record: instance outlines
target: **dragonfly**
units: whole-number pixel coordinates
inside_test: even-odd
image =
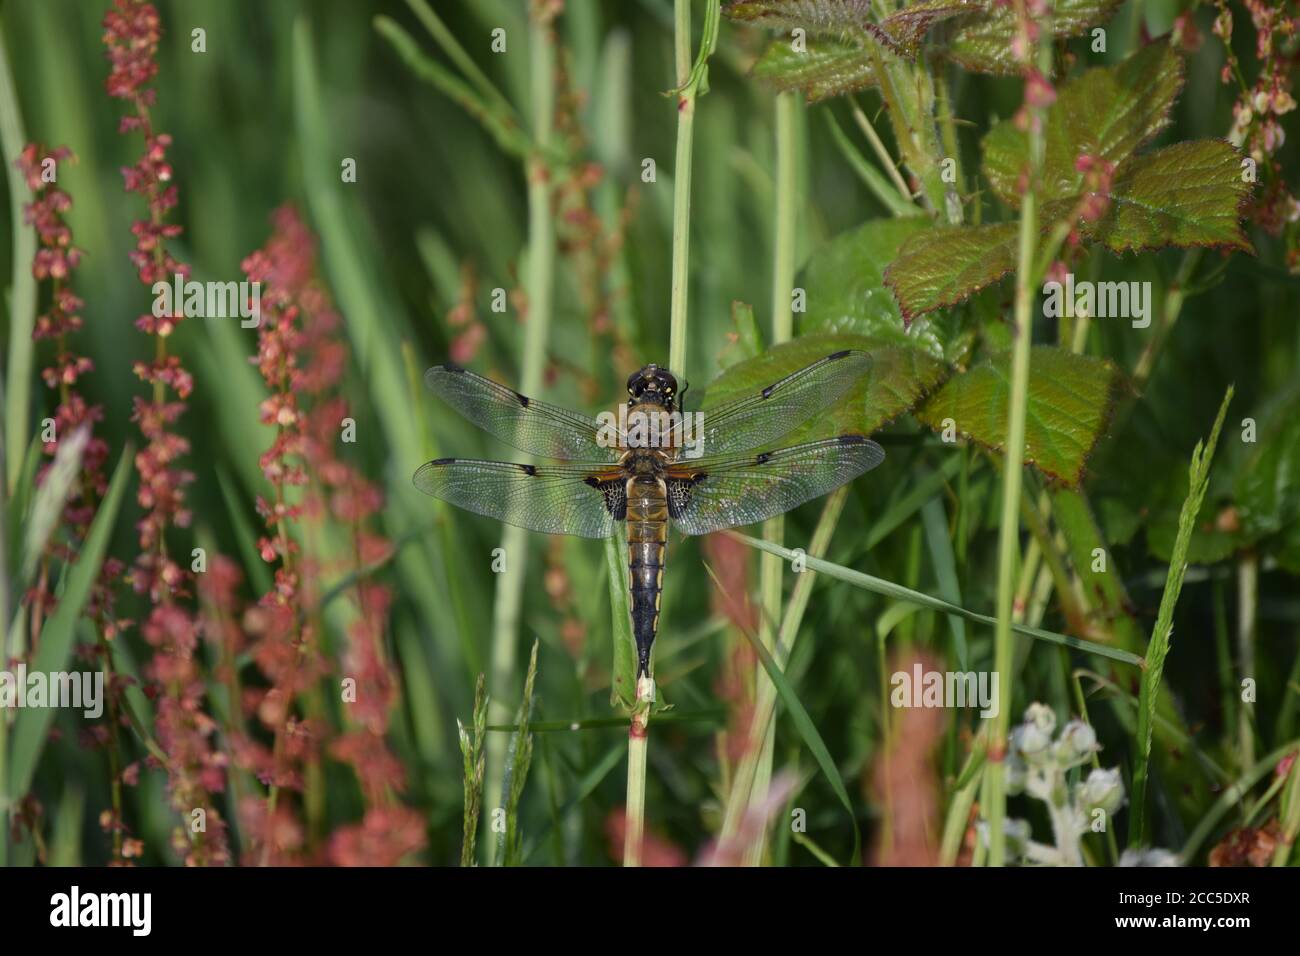
[[[872,358],[860,349],[831,353],[763,388],[705,410],[683,414],[676,376],[656,364],[647,364],[627,378],[627,399],[616,420],[611,412],[596,418],[520,394],[507,386],[453,364],[438,365],[425,372],[426,386],[467,420],[514,448],[554,463],[522,463],[445,457],[427,462],[413,474],[418,490],[465,510],[536,532],[602,539],[626,526],[631,622],[637,650],[638,679],[649,676],[652,647],[657,633],[669,525],[688,535],[699,535],[767,520],[846,484],[884,461],[883,448],[863,434],[851,432],[771,450],[781,438],[842,401],[869,372]]]

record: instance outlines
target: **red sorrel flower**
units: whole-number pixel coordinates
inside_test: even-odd
[[[174,808],[181,814],[186,828],[177,831],[176,845],[191,865],[223,864],[229,860],[225,826],[208,794],[224,789],[224,757],[211,744],[216,725],[203,709],[203,683],[194,659],[199,623],[179,602],[188,597],[190,574],[169,556],[166,539],[168,529],[188,527],[191,518],[184,489],[195,477],[177,463],[190,449],[188,440],[172,431],[194,386],[190,375],[167,349],[167,339],[183,317],[176,303],[177,314],[158,316],[148,312],[136,319],[136,327],[152,338],[152,359],[134,363],[134,373],[151,387],[149,397],[135,397],[133,417],[147,442],[134,461],[141,480],[137,498],[145,513],[138,524],[140,553],[128,577],[136,593],[147,596],[152,606],[141,632],[155,651],[144,672],[160,688],[155,731],[167,757],[165,765]],[[188,268],[173,259],[165,244],[180,234],[181,227],[166,220],[178,201],[166,155],[171,138],[154,130],[150,111],[157,93],[150,85],[156,75],[161,23],[154,5],[136,0],[116,0],[104,19],[104,42],[111,68],[105,87],[110,96],[125,100],[131,109],[118,124],[120,133],[141,133],[145,149],[135,164],[122,170],[126,191],[143,196],[149,215],[131,225],[137,243],[129,256],[145,286],[171,281],[174,275],[188,276]]]

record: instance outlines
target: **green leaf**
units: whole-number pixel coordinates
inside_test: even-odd
[[[1100,221],[1083,227],[1086,234],[1117,253],[1174,246],[1218,246],[1254,253],[1240,226],[1242,210],[1251,190],[1241,175],[1241,155],[1228,142],[1204,140],[1177,144],[1128,161],[1119,169],[1112,184],[1110,208]]]
[[[1052,478],[1074,486],[1081,480],[1086,461],[1105,429],[1121,385],[1121,375],[1109,360],[1101,360],[1054,347],[1039,346],[1032,348],[1025,434],[1025,461]],[[933,429],[942,431],[945,419],[952,419],[958,432],[990,448],[1000,450],[1006,436],[1010,381],[1010,353],[1000,353],[992,359],[952,378],[917,411],[920,419]]]
[[[722,7],[722,12],[733,21],[749,23],[776,30],[787,31],[800,28],[811,34],[840,34],[857,29],[876,29],[871,0],[738,0]]]
[[[1119,165],[1170,122],[1170,112],[1183,84],[1183,62],[1165,41],[1147,45],[1116,66],[1092,69],[1060,86],[1055,103],[1048,109],[1045,125],[1041,200],[1073,198],[1080,193],[1084,178],[1074,165],[1082,153]],[[1008,120],[997,125],[983,138],[983,171],[997,196],[1016,209],[1020,204],[1020,190],[1016,185],[1028,163],[1028,136]]]
[[[1209,437],[1205,443],[1198,442],[1192,454],[1188,471],[1189,490],[1180,513],[1178,535],[1168,570],[1156,622],[1145,655],[1146,663],[1141,676],[1137,737],[1137,751],[1134,770],[1128,836],[1130,847],[1139,844],[1144,838],[1145,797],[1153,732],[1157,713],[1158,693],[1165,661],[1170,648],[1173,625],[1173,613],[1180,595],[1188,563],[1188,551],[1194,527],[1208,488],[1210,469],[1220,433],[1234,390],[1229,386],[1220,407]]]
[[[106,494],[99,507],[79,556],[68,573],[67,582],[57,607],[42,629],[38,649],[31,665],[31,672],[51,673],[65,670],[72,653],[75,630],[99,573],[132,470],[133,452],[129,445],[120,457]],[[13,727],[13,747],[7,783],[7,794],[11,801],[25,795],[30,787],[55,711],[47,706],[20,709]]]
[[[1012,44],[1017,28],[1014,4],[991,6],[987,13],[975,17],[961,25],[944,51],[948,57],[972,72],[1010,74],[1017,73],[1021,67],[1015,58]],[[1092,28],[1110,19],[1124,0],[1055,0],[1050,29],[1054,37],[1061,39],[1082,35]]]
[[[914,47],[929,29],[939,23],[959,16],[975,16],[984,14],[990,5],[990,0],[921,0],[891,14],[882,21],[882,27],[901,47]]]
[[[774,543],[733,532],[727,532],[747,545],[778,556],[788,561],[800,560],[806,568],[894,600],[906,602],[943,613],[960,616],[965,620],[990,626],[996,626],[996,619],[970,610],[924,593],[802,552],[797,553]],[[1021,635],[1140,667],[1143,658],[1128,651],[1107,645],[1020,624],[1012,624],[1012,631]]]
[[[919,315],[959,303],[978,291],[995,283],[1015,268],[1018,227],[1015,222],[988,225],[932,229],[911,237],[885,272],[884,281],[897,298],[902,315],[910,324]]]
[[[779,39],[770,44],[752,68],[752,76],[780,91],[795,90],[803,92],[809,103],[867,88],[878,83],[868,54],[861,45],[830,39],[807,40],[805,52],[795,52],[789,39]]]
[[[945,364],[917,348],[879,345],[880,339],[848,334],[800,336],[729,368],[710,384],[701,407],[705,411],[725,401],[754,393],[787,375],[833,352],[848,348],[866,350],[873,356],[873,366],[861,384],[853,389],[840,403],[825,414],[783,436],[778,443],[782,447],[850,431],[873,432],[914,406],[948,376],[949,370]]]
[[[798,282],[807,294],[807,311],[799,316],[799,333],[850,333],[868,337],[879,343],[917,349],[936,359],[950,363],[959,360],[973,344],[974,333],[964,315],[952,314],[905,324],[897,303],[884,286],[885,269],[897,256],[901,245],[913,236],[934,231],[928,218],[873,220],[828,242],[813,255]]]
[[[636,704],[636,649],[631,624],[624,524],[619,524],[615,534],[604,540],[604,550],[611,610],[611,630],[613,645],[613,661],[610,704],[630,715]]]
[[[1216,246],[1254,252],[1240,227],[1241,211],[1250,191],[1241,176],[1239,153],[1226,142],[1206,140],[1179,144],[1139,157],[1133,152],[1168,124],[1170,111],[1183,83],[1182,61],[1165,42],[1148,45],[1117,66],[1094,69],[1063,85],[1046,117],[1039,225],[1044,235],[1077,218],[1086,178],[1075,166],[1083,154],[1115,165],[1105,212],[1093,223],[1073,223],[1085,240],[1102,243],[1115,253],[1172,246]],[[884,276],[909,321],[918,315],[959,302],[1014,270],[1018,229],[1014,222],[934,231],[913,236],[904,245]],[[984,172],[998,196],[1014,208],[1019,206],[1022,175],[1028,164],[1027,135],[1008,121],[996,125],[983,140]]]

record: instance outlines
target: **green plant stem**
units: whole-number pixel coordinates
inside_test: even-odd
[[[624,867],[637,867],[641,866],[644,837],[645,791],[648,746],[648,728],[649,712],[653,694],[653,679],[643,677],[638,681],[637,700],[641,708],[632,717],[629,729],[628,749],[627,801],[625,815]]]
[[[1136,737],[1136,754],[1133,774],[1128,836],[1129,846],[1140,846],[1145,840],[1145,803],[1152,739],[1157,712],[1157,703],[1165,661],[1170,649],[1174,612],[1182,587],[1188,564],[1188,553],[1195,524],[1208,487],[1210,469],[1223,423],[1235,389],[1229,385],[1208,438],[1204,443],[1199,442],[1193,451],[1189,468],[1189,489],[1180,511],[1178,529],[1157,617],[1145,655],[1146,663],[1141,676]]]
[[[899,196],[903,199],[910,202],[913,198],[910,190],[880,137],[854,97],[848,97],[854,121],[867,139],[881,164],[889,175]]]
[[[1021,485],[1022,481],[1030,349],[1032,340],[1032,307],[1037,276],[1033,274],[1038,234],[1037,200],[1038,180],[1044,157],[1043,108],[1026,107],[1029,114],[1029,186],[1024,193],[1021,206],[1014,311],[1012,371],[1008,415],[1008,433],[1005,447],[998,552],[997,625],[995,633],[995,671],[1000,675],[998,711],[994,719],[986,778],[988,801],[986,811],[989,823],[989,866],[1000,867],[1005,862],[1005,758],[1011,706],[1013,652],[1012,621],[1017,554],[1019,550]],[[1040,68],[1050,65],[1050,44],[1039,43]]]
[[[792,294],[795,266],[797,180],[796,175],[796,128],[798,101],[793,91],[777,94],[775,105],[775,152],[776,156],[772,293],[772,345],[778,345],[791,339],[793,332]],[[773,554],[764,553],[760,559],[761,617],[758,637],[769,651],[776,651],[776,627],[781,618],[783,571],[783,562]],[[762,726],[761,742],[748,803],[751,807],[766,802],[772,771],[775,723],[767,719]],[[771,711],[777,695],[775,686],[759,664],[756,676],[756,710]],[[745,850],[744,863],[750,866],[761,865],[766,838],[766,827]],[[784,517],[778,516],[764,523],[764,539],[779,545],[783,541]]]
[[[526,165],[529,225],[526,268],[527,312],[522,356],[521,389],[526,395],[536,395],[541,387],[552,312],[552,292],[556,245],[547,168],[541,155],[533,155]],[[499,702],[514,697],[509,691],[516,668],[518,629],[527,561],[527,532],[512,525],[505,528],[501,544],[507,559],[506,571],[500,575],[494,604],[490,686],[493,692],[496,723],[509,721],[511,711]],[[550,22],[530,21],[530,61],[534,139],[541,151],[550,143],[554,118],[555,84],[554,50]],[[507,740],[493,736],[488,742],[487,794],[500,795],[504,778]],[[483,840],[483,851],[486,855],[492,840]]]
[[[22,208],[28,192],[23,176],[13,163],[27,143],[7,52],[7,39],[0,25],[0,143],[9,190],[12,276],[9,295],[8,358],[4,386],[5,484],[8,494],[12,494],[22,467],[30,430],[31,377],[34,351],[32,336],[36,310],[37,288],[31,269],[36,247],[35,230],[25,223]],[[7,616],[2,625],[8,626]]]
[[[677,95],[677,135],[674,174],[674,184],[669,367],[681,376],[686,374],[691,191],[695,104],[697,91],[689,82],[692,63],[691,48],[690,0],[675,0],[675,59],[676,81],[680,91]]]
[[[1239,672],[1242,680],[1256,681],[1255,646],[1258,603],[1259,559],[1255,551],[1247,551],[1240,556],[1237,563],[1238,581],[1238,618],[1237,627]],[[1248,767],[1254,763],[1255,745],[1253,723],[1253,705],[1244,701],[1237,709],[1238,767]]]
[[[1274,867],[1287,866],[1294,851],[1297,837],[1300,832],[1300,753],[1297,753],[1286,779],[1279,807],[1279,815],[1282,832],[1271,863]]]
[[[758,677],[754,713],[749,725],[743,753],[733,776],[726,806],[720,838],[724,842],[735,838],[746,813],[754,799],[755,784],[764,752],[761,743],[769,738],[777,700],[776,687],[765,674]],[[815,576],[806,571],[799,576],[780,624],[780,629],[775,641],[773,658],[782,671],[787,663],[806,610]],[[847,488],[841,488],[828,497],[807,550],[810,560],[826,551],[847,497]],[[756,543],[754,539],[739,537],[749,543]],[[783,551],[779,545],[770,545]]]
[[[1186,297],[1186,286],[1202,255],[1202,249],[1191,249],[1184,253],[1173,285],[1168,289],[1158,321],[1153,329],[1134,369],[1133,378],[1135,386],[1139,389],[1147,382],[1153,370],[1155,362],[1180,313]]]

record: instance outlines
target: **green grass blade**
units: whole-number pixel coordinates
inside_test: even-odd
[[[995,625],[995,619],[923,593],[822,559],[806,556],[802,560],[809,569],[823,573],[858,587],[892,599],[916,604],[926,608],[957,616],[976,623]],[[1012,631],[1028,637],[1141,667],[1144,660],[1136,654],[1091,641],[1014,623]],[[748,545],[777,555],[787,560],[794,560],[795,554],[789,549],[738,533],[733,533],[735,537]]]
[[[1234,389],[1230,386],[1226,392],[1208,440],[1204,445],[1199,442],[1193,452],[1189,472],[1189,490],[1180,513],[1178,530],[1156,622],[1146,654],[1147,665],[1142,674],[1138,715],[1137,752],[1133,778],[1128,838],[1129,846],[1141,845],[1145,834],[1145,798],[1158,693],[1165,660],[1170,648],[1174,610],[1179,598],[1188,564],[1188,551],[1198,515],[1208,487],[1210,469],[1220,432]]]
[[[98,576],[131,473],[133,450],[128,446],[120,458],[106,495],[99,508],[77,562],[71,569],[57,608],[42,629],[39,648],[30,670],[48,673],[64,670],[72,652],[76,626]],[[54,709],[46,707],[20,709],[14,724],[12,755],[7,781],[7,796],[9,801],[20,797],[28,791],[54,715]]]
[[[6,474],[4,478],[7,489],[12,492],[17,481],[30,428],[30,409],[34,344],[32,338],[37,302],[37,290],[31,267],[36,248],[35,230],[24,222],[22,206],[30,197],[23,175],[13,164],[27,142],[7,51],[7,40],[0,24],[0,148],[9,189],[12,277],[9,293],[9,311],[4,421]]]

